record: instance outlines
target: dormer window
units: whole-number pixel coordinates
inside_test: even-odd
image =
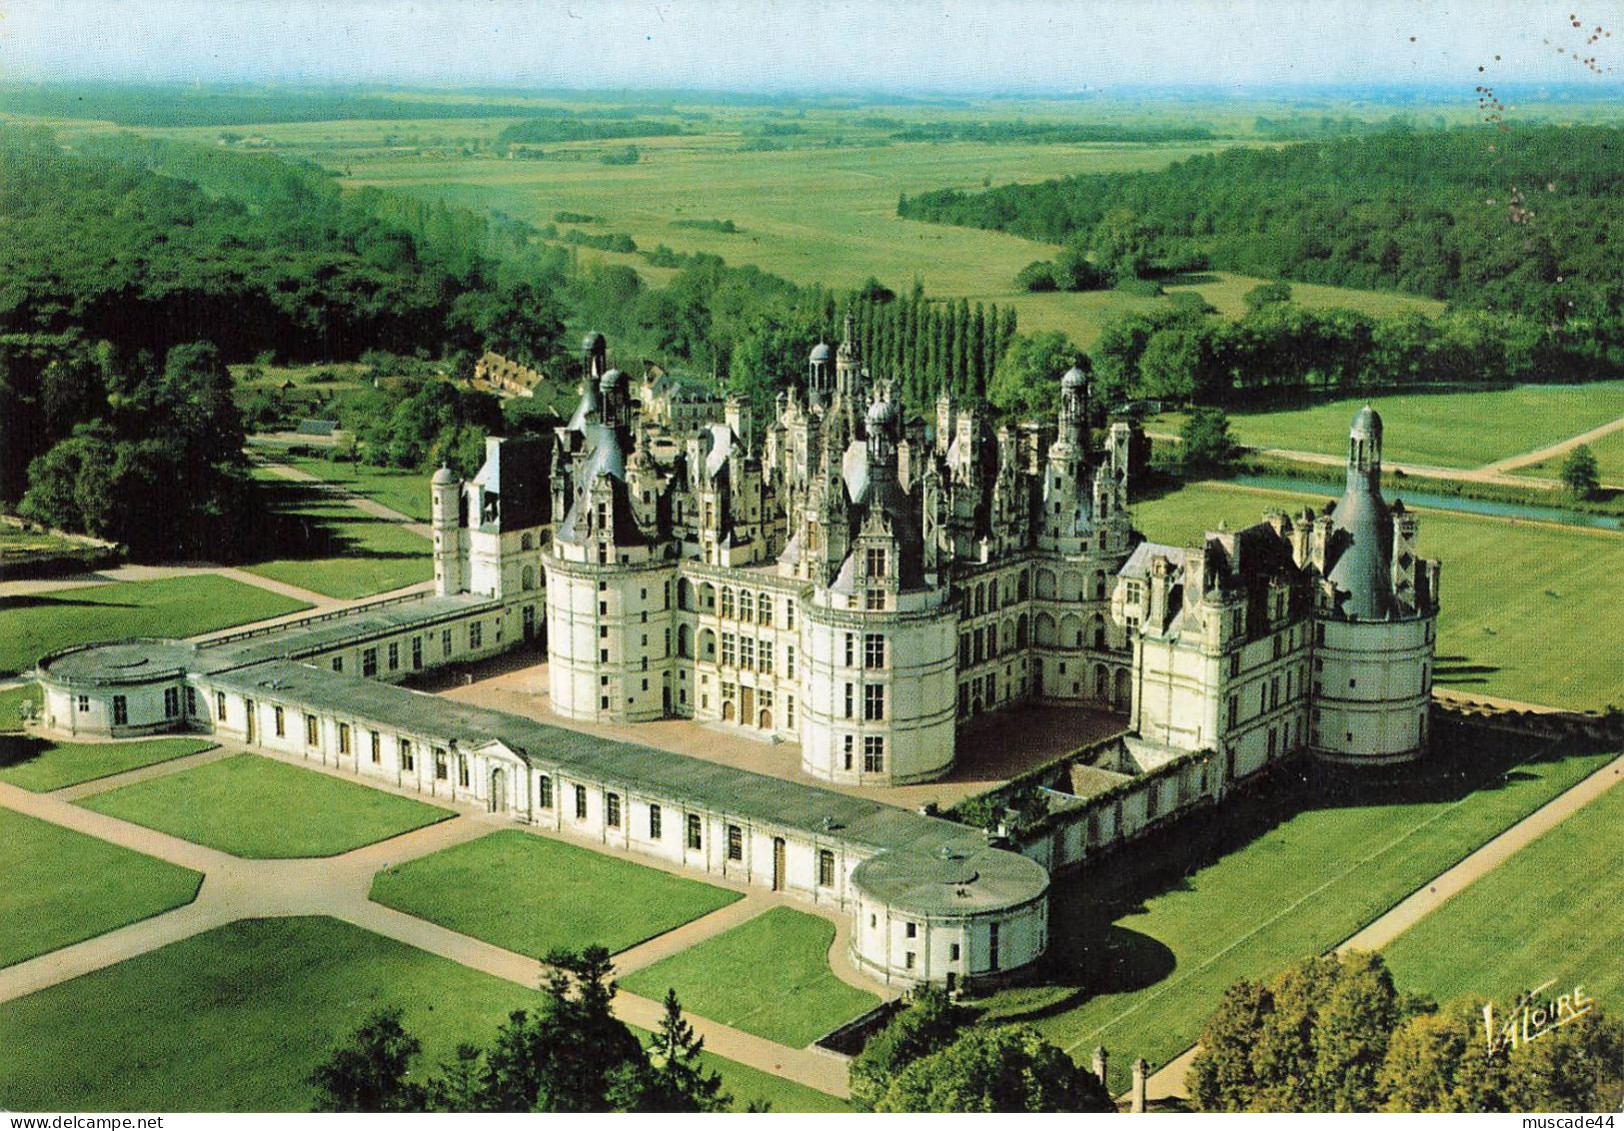
[[[886,577],[887,567],[887,551],[882,548],[867,548],[866,553],[866,573],[872,580]]]

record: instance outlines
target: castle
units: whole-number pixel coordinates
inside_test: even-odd
[[[468,483],[442,468],[431,480],[435,591],[195,642],[136,640],[68,647],[38,661],[46,730],[113,737],[194,730],[491,812],[571,837],[789,895],[851,915],[850,958],[876,980],[906,984],[995,980],[1031,966],[1047,949],[1050,874],[1225,797],[1230,787],[1299,752],[1350,764],[1412,761],[1426,748],[1439,566],[1416,555],[1417,518],[1380,495],[1381,419],[1366,407],[1350,429],[1346,492],[1328,513],[1268,514],[1263,523],[1173,547],[1143,541],[1130,524],[1127,495],[1137,438],[1127,422],[1092,428],[1087,375],[1076,366],[1061,377],[1055,422],[999,428],[944,396],[931,428],[907,427],[891,392],[864,373],[849,327],[842,345],[811,350],[804,394],[785,392],[759,436],[747,404],[652,374],[638,387],[609,365],[601,336],[586,339],[581,404],[554,438],[489,439],[484,465]],[[1130,733],[1103,762],[1075,765],[1044,794],[1051,818],[1041,836],[1009,843],[955,822],[871,800],[863,788],[937,779],[955,766],[959,725],[979,712],[1055,701],[1124,712]],[[800,746],[802,771],[845,792],[583,733],[394,686],[408,677],[546,641],[552,707],[565,718],[621,722],[681,716]]]

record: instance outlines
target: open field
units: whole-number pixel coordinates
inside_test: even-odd
[[[221,576],[201,575],[75,588],[26,596],[0,597],[0,675],[30,669],[43,654],[75,644],[137,636],[185,637],[292,613],[310,607],[302,602]]]
[[[801,1048],[878,1004],[878,998],[839,981],[828,967],[828,952],[834,938],[834,926],[824,919],[781,906],[626,977],[623,984],[629,991],[660,1000],[673,987],[686,1010],[791,1047]]]
[[[1239,977],[1264,978],[1305,955],[1322,952],[1351,935],[1418,887],[1612,758],[1598,754],[1531,763],[1505,774],[1476,745],[1454,753],[1462,772],[1438,779],[1393,786],[1317,784],[1296,789],[1310,800],[1291,803],[1289,787],[1235,802],[1205,829],[1186,824],[1170,841],[1112,864],[1114,871],[1056,889],[1052,903],[1050,991],[1011,990],[990,999],[995,1016],[1037,1015],[1032,1022],[1082,1063],[1100,1043],[1112,1050],[1113,1087],[1125,1090],[1132,1058],[1142,1056],[1159,1066],[1193,1043],[1224,989]],[[1217,852],[1200,849],[1208,837],[1217,840]]]
[[[503,830],[378,873],[370,896],[377,902],[521,954],[541,958],[555,948],[577,949],[601,944],[614,954],[738,900],[737,893],[517,830]]]
[[[278,461],[377,502],[421,522],[428,522],[431,517],[429,474],[373,467],[362,464],[336,462],[322,459],[305,457],[289,457]]]
[[[293,553],[245,567],[252,573],[340,599],[353,599],[401,588],[432,579],[431,541],[391,521],[361,512],[346,502],[324,498],[310,487],[274,477],[260,468],[254,473],[267,497],[275,526],[285,533],[268,537],[266,545],[298,545]]]
[[[1597,461],[1599,478],[1603,483],[1616,485],[1624,484],[1624,429],[1612,433],[1588,445]],[[1515,469],[1514,474],[1551,479],[1558,479],[1568,455],[1564,454]]]
[[[1508,1007],[1519,993],[1556,978],[1562,993],[1579,984],[1615,1017],[1624,991],[1624,962],[1620,961],[1619,940],[1624,937],[1624,872],[1606,864],[1624,855],[1624,789],[1615,788],[1550,831],[1418,923],[1387,948],[1384,955],[1401,990],[1425,993],[1440,1001],[1476,994]]]
[[[0,808],[0,967],[63,947],[188,903],[195,898],[202,878],[200,874],[7,809]],[[21,1047],[6,1041],[11,1053],[24,1052]],[[17,1097],[0,1087],[14,1108]]]
[[[10,1038],[0,1049],[0,1094],[21,1110],[132,1111],[308,1111],[312,1097],[304,1081],[311,1069],[371,1011],[393,1003],[405,1008],[404,1025],[424,1041],[418,1071],[433,1074],[463,1040],[487,1045],[511,1010],[539,1006],[540,994],[335,920],[321,917],[238,922],[0,1006],[0,1025]],[[768,1100],[779,1111],[840,1110],[839,1100],[708,1055],[741,1109],[751,1099]]]
[[[0,561],[8,557],[68,551],[82,548],[84,544],[48,532],[30,531],[7,524],[0,524]]]
[[[92,796],[78,802],[81,806],[245,858],[291,858],[335,855],[453,817],[452,811],[252,754],[240,755]]]
[[[0,780],[35,792],[45,792],[198,753],[214,746],[211,741],[189,738],[169,738],[122,742],[72,743],[22,736],[0,736]]]
[[[1526,385],[1491,391],[1345,398],[1299,409],[1230,413],[1231,431],[1246,446],[1345,455],[1350,421],[1368,400],[1382,415],[1384,427],[1384,462],[1468,468],[1549,446],[1624,415],[1624,380],[1573,385]],[[1181,415],[1169,414],[1147,422],[1152,430],[1177,433],[1183,421]],[[1624,444],[1621,440],[1615,474],[1624,476]]]
[[[1577,709],[1601,708],[1621,701],[1618,673],[1618,637],[1598,615],[1594,595],[1610,591],[1624,567],[1624,538],[1613,532],[1427,511],[1421,513],[1421,552],[1443,563],[1435,683],[1441,688]],[[1266,506],[1299,510],[1317,500],[1305,494],[1260,491],[1201,482],[1134,506],[1135,520],[1151,540],[1178,545],[1225,520],[1234,530],[1259,521]]]
[[[0,691],[0,733],[19,730],[22,711],[26,708],[37,712],[42,700],[41,690],[37,684],[30,683],[17,687]]]

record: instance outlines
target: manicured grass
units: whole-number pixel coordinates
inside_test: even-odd
[[[1608,755],[1592,755],[1531,764],[1484,781],[1481,772],[1417,788],[1317,793],[1318,785],[1307,789],[1309,808],[1280,801],[1231,803],[1213,833],[1229,850],[1200,867],[1197,829],[1187,826],[1157,854],[1141,851],[1105,866],[1113,871],[1055,888],[1051,905],[1051,997],[1033,1023],[1081,1062],[1101,1043],[1113,1051],[1113,1087],[1124,1091],[1132,1058],[1143,1056],[1156,1067],[1192,1045],[1225,988],[1239,978],[1264,978],[1305,955],[1323,952],[1359,930],[1425,882],[1607,761]],[[1017,991],[990,1001],[997,1014],[1018,1016],[1032,1007],[1032,991]],[[1457,960],[1477,959],[1475,948],[1455,950]],[[1460,757],[1469,767],[1482,753],[1473,748]]]
[[[256,469],[255,476],[269,500],[273,531],[266,543],[287,556],[270,557],[246,568],[253,573],[339,599],[354,599],[408,586],[432,579],[431,541],[398,523],[364,513],[346,503],[325,498],[310,489]]]
[[[736,901],[738,893],[516,830],[502,830],[383,871],[374,880],[371,897],[380,903],[511,950],[539,958],[558,947],[576,949],[597,943],[616,953]]]
[[[116,583],[59,590],[28,596],[0,597],[0,675],[28,669],[49,651],[80,643],[137,636],[185,637],[292,613],[310,607],[305,603],[212,573],[148,581]]]
[[[37,712],[42,700],[40,687],[36,684],[29,683],[16,687],[0,691],[0,733],[21,730],[22,709],[29,707]]]
[[[0,559],[13,556],[57,552],[82,548],[83,544],[48,532],[26,530],[6,524],[0,524]]]
[[[0,968],[54,950],[188,903],[195,898],[202,878],[200,874],[10,810],[0,807]],[[16,1053],[17,1046],[0,1041]],[[13,1108],[16,1097],[7,1094]]]
[[[834,926],[822,918],[780,907],[628,976],[622,983],[629,991],[656,999],[663,998],[668,988],[674,988],[685,1010],[791,1047],[802,1047],[879,1004],[877,996],[854,988],[836,978],[828,966],[828,952],[834,937]]]
[[[1615,1015],[1624,995],[1624,967],[1619,948],[1624,935],[1624,871],[1612,865],[1624,855],[1624,787],[1615,787],[1509,859],[1406,932],[1384,951],[1398,986],[1405,990],[1425,993],[1440,1001],[1476,994],[1508,1005],[1519,992],[1556,978],[1562,993],[1581,983],[1587,993]]]
[[[1624,537],[1607,531],[1426,511],[1421,513],[1420,550],[1442,562],[1441,603],[1435,684],[1442,688],[1578,709],[1599,708],[1624,701],[1618,678],[1618,634],[1597,618],[1596,594],[1611,592],[1624,569]],[[1296,510],[1325,501],[1305,494],[1259,491],[1203,482],[1134,506],[1135,520],[1152,540],[1178,545],[1225,520],[1233,530],[1259,521],[1267,505]],[[1384,489],[1389,502],[1398,494],[1390,482]]]
[[[1527,385],[1493,391],[1346,398],[1299,409],[1230,413],[1231,432],[1247,446],[1345,455],[1350,420],[1368,399],[1384,418],[1384,462],[1470,468],[1554,444],[1624,415],[1624,380],[1573,385]],[[1173,414],[1150,423],[1151,430],[1177,433],[1182,418]]]
[[[0,740],[0,780],[36,792],[45,792],[198,753],[214,746],[210,741],[186,738],[170,738],[108,743],[69,743],[22,736],[2,736]]]
[[[1609,434],[1588,444],[1597,461],[1599,479],[1603,484],[1624,485],[1624,429]],[[1514,470],[1513,474],[1550,479],[1559,479],[1563,465],[1569,457],[1569,453],[1563,453],[1538,462],[1520,467]]]
[[[487,1046],[511,1010],[538,1006],[540,994],[330,918],[240,921],[0,1006],[0,1090],[11,1109],[103,1111],[309,1111],[313,1099],[304,1079],[371,1011],[392,1003],[404,1007],[404,1025],[424,1042],[418,1070],[431,1075],[463,1040]],[[765,1099],[780,1111],[828,1110],[837,1100],[709,1056],[741,1109],[749,1099]]]
[[[92,796],[77,804],[244,858],[321,857],[335,855],[453,817],[449,810],[252,754],[240,755]]]
[[[353,492],[422,522],[428,522],[431,517],[430,492],[430,475],[306,457],[291,457],[279,461],[331,483],[338,484]]]

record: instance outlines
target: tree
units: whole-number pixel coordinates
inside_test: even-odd
[[[972,1028],[948,1046],[915,1061],[898,1075],[875,1108],[876,1112],[1109,1112],[1116,1110],[1111,1095],[1095,1075],[1075,1064],[1063,1051],[1029,1027]]]
[[[1041,331],[1028,336],[1017,336],[1001,358],[988,384],[987,397],[990,403],[1004,412],[1029,418],[1051,416],[1058,404],[1060,378],[1082,355],[1066,335],[1059,331]]]
[[[952,1043],[962,1029],[974,1019],[975,1011],[954,1002],[943,989],[928,986],[915,991],[912,1001],[867,1042],[850,1066],[850,1083],[853,1102],[862,1110],[872,1111],[885,1094],[896,1076],[911,1063]]]
[[[1203,1029],[1199,1043],[1200,1050],[1190,1068],[1187,1084],[1197,1109],[1204,1112],[1245,1111],[1259,1085],[1251,1059],[1256,1037],[1272,1007],[1272,999],[1262,984],[1243,979],[1229,986]]]
[[[1292,301],[1293,293],[1289,284],[1283,281],[1273,281],[1261,284],[1248,291],[1244,296],[1243,300],[1248,311],[1253,311],[1263,306],[1278,303],[1288,303]]]
[[[1229,431],[1229,419],[1223,409],[1207,406],[1196,406],[1190,410],[1181,430],[1181,456],[1184,467],[1189,471],[1212,472],[1224,469],[1233,457],[1235,445]]]
[[[1595,497],[1600,489],[1598,462],[1588,445],[1580,444],[1571,451],[1562,466],[1560,474],[1563,482],[1576,498],[1587,500]]]
[[[1014,283],[1017,288],[1030,292],[1049,292],[1057,289],[1053,264],[1045,260],[1035,260],[1020,270],[1014,278]]]
[[[643,1112],[717,1112],[731,1110],[731,1096],[721,1091],[722,1080],[719,1074],[705,1070],[700,1059],[704,1043],[694,1032],[691,1023],[684,1018],[674,989],[668,989],[661,1020],[648,1049],[647,1059],[640,1064],[631,1064],[621,1069],[611,1084],[609,1095],[611,1105],[615,1110]]]
[[[351,1035],[347,1043],[333,1050],[327,1059],[312,1071],[307,1081],[317,1092],[314,1110],[325,1112],[400,1112],[424,1110],[424,1088],[408,1079],[410,1063],[421,1052],[421,1042],[401,1025],[402,1010],[396,1005],[373,1012]]]

